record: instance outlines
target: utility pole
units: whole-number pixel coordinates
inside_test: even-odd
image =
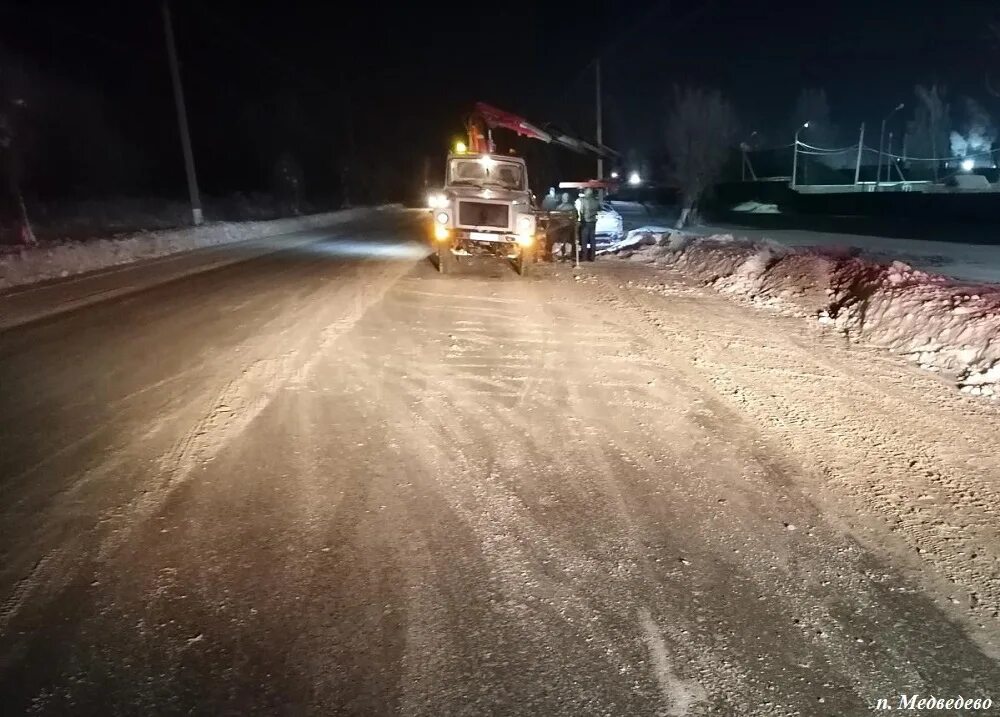
[[[888,139],[886,155],[886,173],[885,177],[887,183],[891,181],[892,151],[893,143],[893,133],[891,130],[888,135]]]
[[[882,174],[881,172],[882,168],[884,153],[884,144],[886,125],[889,119],[898,111],[904,108],[904,103],[900,103],[882,120],[879,147],[879,152],[877,174],[875,187],[875,191],[880,191],[880,187]]]
[[[603,151],[603,133],[602,110],[601,75],[601,63],[599,58],[595,61],[596,83],[596,138],[598,147]],[[604,172],[604,164],[603,155],[598,155],[597,164],[597,179],[602,181]]]
[[[200,225],[203,220],[202,210],[190,139],[183,91],[174,38],[169,4],[169,0],[163,0],[161,7],[163,15],[165,36],[178,121],[192,212],[192,220],[194,225]]]
[[[797,130],[794,137],[793,150],[793,164],[791,182],[791,187],[794,189],[797,185],[798,148],[799,144],[799,133],[804,129],[809,128],[809,122],[805,121]]]
[[[865,124],[863,121],[860,128],[860,133],[857,153],[856,166],[854,181],[855,186],[859,185],[860,171],[864,144]]]
[[[340,70],[339,78],[341,94],[345,104],[344,116],[346,141],[346,154],[341,165],[341,181],[343,195],[341,200],[343,208],[349,208],[351,204],[351,184],[353,180],[353,165],[355,154],[354,111],[355,107],[351,93],[350,87],[346,79],[345,71],[346,61],[339,62]]]

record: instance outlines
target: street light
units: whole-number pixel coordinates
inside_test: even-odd
[[[746,173],[748,165],[749,165],[748,152],[751,148],[754,137],[759,134],[757,131],[753,131],[750,135],[747,140],[741,143],[742,161],[742,181],[746,181]],[[756,178],[751,165],[751,174],[756,181]]]
[[[618,179],[620,174],[616,171],[612,171],[610,174],[611,179]]]
[[[974,169],[975,165],[975,160],[971,158],[966,158],[961,163],[961,167],[964,172],[970,172]]]
[[[642,183],[641,177],[638,172],[634,171],[629,174],[628,181],[629,185],[633,186],[637,186]]]
[[[802,126],[795,132],[793,154],[793,166],[791,186],[795,189],[797,182],[797,160],[799,141],[799,135],[803,129],[807,129],[809,126],[809,121],[805,121]]]
[[[896,112],[903,109],[905,105],[901,102],[882,120],[881,127],[879,150],[879,154],[876,183],[875,188],[877,192],[880,188],[881,178],[881,170],[883,161],[884,143],[884,138],[887,122]]]

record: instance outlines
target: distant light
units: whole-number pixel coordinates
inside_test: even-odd
[[[619,177],[619,173],[616,171],[612,171],[610,175],[611,178],[614,179],[618,179]]]
[[[966,158],[961,162],[961,166],[962,170],[966,172],[970,172],[974,169],[975,165],[975,160],[970,158]]]
[[[641,184],[642,180],[640,174],[634,171],[629,174],[628,181],[629,185],[636,186]]]
[[[810,124],[809,121],[807,121],[803,123],[802,127],[804,128],[808,128]]]
[[[457,141],[455,145],[455,153],[459,154],[463,154],[467,152],[467,147],[465,143],[461,141]]]

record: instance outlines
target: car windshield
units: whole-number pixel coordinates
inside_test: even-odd
[[[524,190],[523,168],[520,164],[492,159],[485,158],[452,159],[449,169],[449,181],[453,184],[467,184],[479,186],[492,185],[514,190]]]

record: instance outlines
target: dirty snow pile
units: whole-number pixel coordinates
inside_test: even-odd
[[[161,257],[182,252],[329,226],[356,218],[372,209],[353,209],[342,211],[267,221],[237,222],[220,222],[193,227],[134,233],[99,240],[47,242],[35,247],[0,247],[0,291],[16,286],[88,272],[124,264]]]
[[[954,381],[965,393],[1000,397],[1000,284],[964,284],[941,276],[919,271],[901,262],[879,263],[860,257],[855,249],[793,248],[765,240],[737,239],[728,234],[701,238],[675,233],[660,237],[656,244],[618,254],[623,258],[667,265],[724,292],[766,307],[809,316],[844,333],[848,338],[884,347]]]

